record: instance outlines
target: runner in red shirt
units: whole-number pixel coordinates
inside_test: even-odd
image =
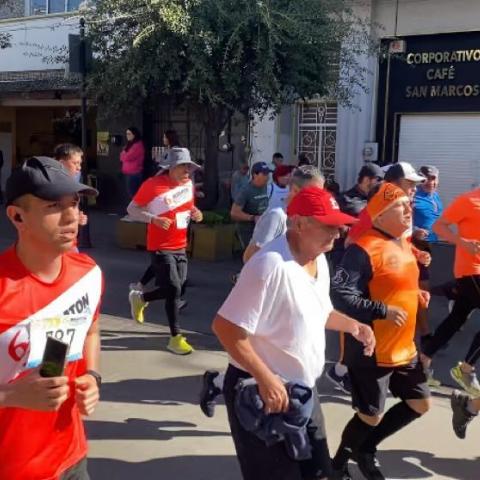
[[[97,265],[88,256],[71,252],[77,235],[79,212],[79,194],[97,195],[97,191],[75,181],[57,161],[46,157],[33,157],[10,175],[6,185],[7,207],[6,214],[18,232],[18,242],[0,256],[0,480],[62,480],[68,478],[83,480],[89,479],[86,467],[87,444],[81,415],[91,415],[98,401],[101,376],[97,373],[100,342],[97,320],[102,289],[102,274]],[[44,378],[39,375],[39,368],[48,335],[69,344],[68,361],[62,377]]]
[[[188,149],[175,147],[168,151],[165,173],[150,178],[144,182],[126,210],[133,219],[148,223],[147,236],[147,249],[152,255],[152,267],[155,274],[157,288],[150,292],[131,291],[129,295],[132,317],[141,324],[144,320],[144,310],[150,301],[165,299],[165,307],[171,333],[167,349],[176,354],[183,355],[191,353],[193,349],[180,332],[179,321],[179,302],[187,276],[187,258],[186,254],[187,238],[187,228],[191,219],[200,223],[204,216],[194,205],[194,190],[191,178],[192,171],[200,167],[191,160]]]

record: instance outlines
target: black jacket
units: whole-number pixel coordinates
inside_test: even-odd
[[[383,302],[371,300],[368,286],[373,274],[369,256],[365,250],[358,245],[354,244],[347,248],[341,261],[336,270],[331,283],[331,297],[334,308],[362,323],[370,325],[377,319],[385,319],[387,312],[387,307]],[[345,334],[344,363],[348,366],[362,366],[377,365],[374,357],[366,357],[363,353],[363,346],[349,334]]]
[[[358,217],[360,213],[365,207],[367,203],[367,195],[364,193],[355,185],[354,187],[347,191],[342,193],[338,196],[338,201],[341,211],[351,216]]]

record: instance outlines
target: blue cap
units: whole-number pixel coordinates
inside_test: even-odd
[[[261,173],[266,174],[272,173],[273,171],[268,165],[266,162],[257,162],[252,166],[251,171],[252,175]]]

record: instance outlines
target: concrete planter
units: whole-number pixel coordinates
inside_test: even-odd
[[[121,248],[134,249],[145,249],[146,245],[146,238],[147,224],[138,222],[128,221],[124,219],[120,219],[117,223],[116,236],[117,245]]]
[[[224,260],[232,258],[235,234],[235,226],[232,224],[222,224],[214,225],[194,224],[192,227],[192,257],[199,260],[212,261]]]

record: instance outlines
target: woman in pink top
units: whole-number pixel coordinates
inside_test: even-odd
[[[140,132],[136,127],[131,127],[126,130],[127,143],[120,155],[120,160],[122,164],[122,172],[126,180],[126,186],[129,197],[133,198],[143,180],[143,173],[145,154],[145,149]]]

